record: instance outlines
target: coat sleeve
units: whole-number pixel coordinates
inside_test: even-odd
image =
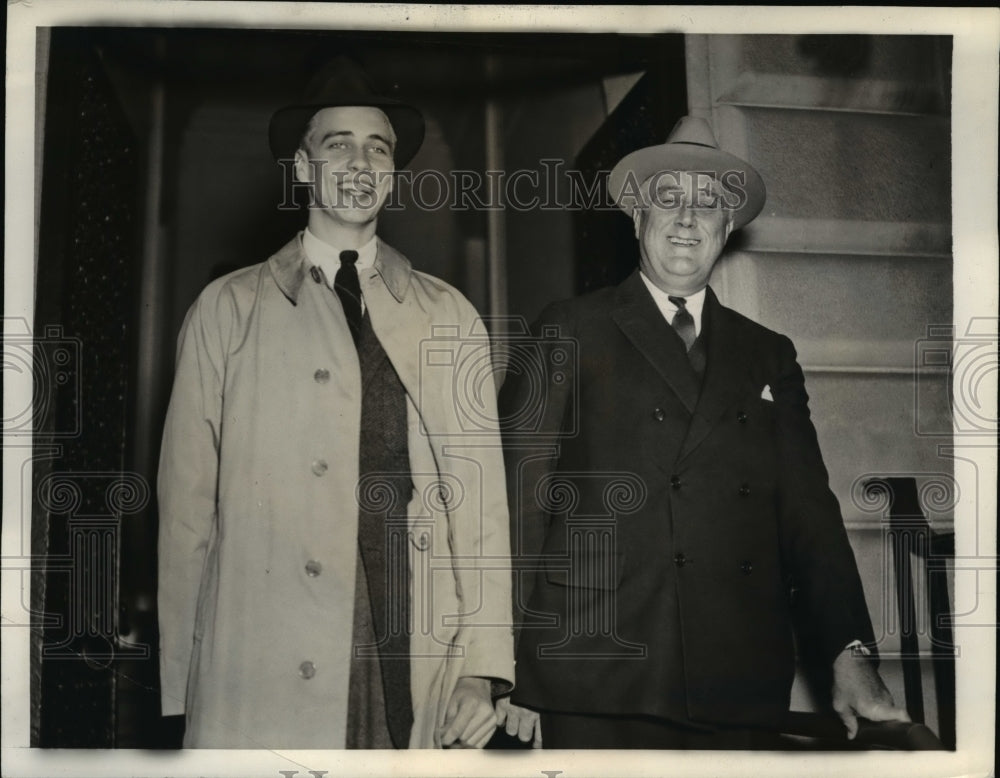
[[[218,460],[221,426],[223,374],[222,339],[217,319],[208,313],[212,296],[207,289],[188,311],[178,342],[175,378],[165,422],[160,455],[158,478],[159,525],[158,536],[158,606],[160,633],[161,708],[164,716],[185,713],[187,681],[194,643],[198,600],[205,560],[216,522]]]
[[[577,389],[579,362],[575,339],[568,322],[555,306],[548,306],[532,326],[529,338],[511,344],[504,383],[499,398],[499,410],[503,440],[510,518],[515,646],[526,617],[549,523],[549,514],[539,490],[546,477],[557,468],[564,430],[573,427],[566,415],[577,411],[572,399]]]
[[[449,529],[450,548],[461,609],[458,620],[459,629],[455,641],[464,654],[457,676],[491,679],[494,695],[505,694],[513,687],[514,669],[511,610],[508,509],[503,470],[502,445],[497,424],[496,391],[491,371],[486,370],[476,384],[472,397],[455,397],[455,412],[462,414],[474,407],[475,431],[465,433],[445,447],[445,456],[450,457],[456,473],[463,473],[464,507],[454,512]],[[485,333],[486,329],[472,305],[461,297],[457,316],[462,333]],[[460,360],[455,369],[457,378],[471,364],[481,364],[482,350],[459,348]],[[458,381],[457,391],[470,391],[469,387]],[[474,337],[471,345],[482,344],[482,338]],[[486,362],[493,359],[487,352]],[[462,364],[463,357],[471,362]]]
[[[844,525],[838,501],[830,488],[815,429],[811,421],[803,375],[790,340],[781,335],[779,347],[779,378],[772,386],[777,428],[779,493],[778,515],[782,533],[782,555],[790,571],[801,636],[805,649],[828,667],[840,652],[855,639],[872,644],[874,636],[857,566]]]

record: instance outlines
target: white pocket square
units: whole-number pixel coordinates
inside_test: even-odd
[[[765,385],[761,393],[761,399],[773,402],[773,398],[770,387],[769,385]]]

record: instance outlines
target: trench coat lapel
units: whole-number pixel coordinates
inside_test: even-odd
[[[431,319],[429,314],[409,288],[411,280],[411,265],[403,255],[379,240],[374,267],[360,274],[362,292],[374,332],[397,373],[406,391],[417,408],[428,430],[438,430],[442,427],[426,417],[429,412],[433,416],[434,403],[422,402],[428,392],[421,384],[420,360],[422,356],[422,342],[431,336]]]
[[[626,336],[647,360],[651,363],[681,400],[688,412],[694,412],[698,399],[698,385],[680,341],[654,302],[636,270],[629,278],[618,287],[612,318]]]
[[[441,392],[431,392],[421,385],[420,360],[422,356],[421,344],[431,334],[431,316],[414,294],[408,293],[411,281],[411,264],[405,257],[377,237],[377,252],[373,267],[359,273],[359,280],[372,328],[419,413],[426,429],[432,431],[446,429],[445,415],[438,403],[420,401],[432,394],[440,396]],[[306,264],[300,234],[268,260],[269,268],[280,290],[293,305],[297,304],[305,273]]]
[[[302,246],[302,232],[290,241],[268,260],[268,267],[278,287],[285,296],[293,305],[297,305],[298,297],[306,272],[306,263]]]
[[[747,373],[751,350],[738,320],[733,313],[721,305],[711,288],[707,288],[703,311],[702,328],[706,335],[707,356],[705,373],[701,392],[679,459],[686,457],[702,442],[742,388],[742,379]]]

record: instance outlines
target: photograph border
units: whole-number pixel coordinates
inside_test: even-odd
[[[52,26],[220,27],[298,29],[418,30],[545,33],[581,32],[749,34],[780,33],[928,34],[953,36],[952,111],[952,185],[954,324],[957,335],[980,333],[996,338],[998,308],[997,179],[998,53],[1000,49],[999,9],[688,6],[454,6],[140,0],[136,2],[52,0],[8,5],[4,313],[5,338],[34,318],[38,190],[36,179],[36,28]],[[29,630],[4,621],[2,640],[2,759],[4,776],[148,775],[277,776],[295,774],[516,776],[681,775],[837,775],[847,772],[893,776],[987,775],[993,770],[996,666],[996,440],[955,434],[955,455],[974,462],[979,475],[976,484],[955,469],[962,497],[955,508],[956,548],[954,603],[975,605],[955,618],[955,639],[963,651],[956,663],[958,751],[919,754],[879,752],[826,754],[532,751],[461,754],[275,750],[155,752],[131,750],[44,750],[29,747]],[[26,436],[3,440],[2,612],[23,614],[29,601],[30,499],[21,486],[31,483],[32,440]],[[993,398],[993,406],[973,409],[982,418],[996,419],[997,366],[983,375],[978,398]],[[4,416],[28,403],[4,390]],[[956,402],[964,401],[956,380]]]

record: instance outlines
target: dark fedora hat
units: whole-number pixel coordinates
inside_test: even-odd
[[[402,168],[412,159],[422,144],[425,131],[423,116],[418,109],[394,99],[377,94],[372,87],[366,73],[351,59],[340,55],[320,70],[307,86],[300,102],[280,109],[273,114],[269,127],[269,145],[275,160],[291,158],[299,147],[302,136],[309,121],[319,110],[330,107],[354,106],[375,107],[383,111],[389,119],[397,138],[394,154],[394,164],[397,169]]]
[[[750,163],[732,154],[721,150],[708,122],[700,117],[686,116],[680,119],[663,144],[642,148],[627,155],[614,166],[608,180],[608,190],[616,205],[629,213],[639,204],[637,186],[661,171],[712,173],[725,186],[729,184],[740,189],[736,207],[732,208],[734,230],[744,226],[759,215],[766,200],[766,189],[762,178]]]

